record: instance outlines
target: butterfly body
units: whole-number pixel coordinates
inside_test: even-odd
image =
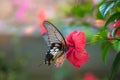
[[[46,29],[47,29],[48,40],[49,46],[50,44],[49,50],[48,50],[46,55],[45,58],[45,64],[50,65],[51,65],[54,60],[60,57],[65,53],[66,49],[66,43],[64,38],[58,29],[51,23],[47,21],[43,21],[45,22],[43,23]]]
[[[45,57],[45,64],[46,64],[50,65],[54,60],[55,59],[62,55],[64,52],[62,49],[63,49],[62,46],[62,44],[58,43],[53,43],[50,47],[50,48],[47,53]]]

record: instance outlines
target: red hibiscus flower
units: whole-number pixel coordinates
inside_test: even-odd
[[[110,32],[109,33],[108,35],[109,38],[113,38],[117,36],[120,36],[120,28],[119,28],[120,27],[120,20],[117,21],[113,26]],[[117,32],[116,29],[117,29]],[[116,33],[114,34],[114,33]],[[118,28],[118,29],[117,29]],[[115,32],[116,31],[116,32]]]
[[[74,31],[68,35],[66,39],[67,43],[68,46],[69,44],[69,48],[67,52],[66,53],[66,57],[68,60],[69,61],[76,67],[79,69],[83,64],[85,64],[89,57],[89,55],[84,48],[85,48],[86,42],[86,38],[84,33],[82,32]]]
[[[119,20],[112,26],[115,28],[116,28],[120,27],[120,20]],[[120,36],[120,28],[118,31],[117,29],[116,36]]]

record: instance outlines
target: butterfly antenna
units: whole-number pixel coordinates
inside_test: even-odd
[[[40,67],[44,64],[44,60],[43,59],[41,60],[40,58],[40,64],[39,62],[38,67]]]
[[[39,67],[43,65],[44,63],[44,57],[42,56],[44,56],[43,52],[41,53],[39,54],[41,54],[40,57],[40,62],[38,66]]]

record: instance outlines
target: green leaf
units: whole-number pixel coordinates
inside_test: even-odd
[[[101,36],[105,39],[106,39],[108,34],[108,30],[104,28],[100,31]]]
[[[78,18],[82,18],[86,15],[89,14],[90,15],[91,13],[91,16],[93,12],[91,6],[92,8],[91,2],[89,0],[84,3],[86,4],[80,3],[79,3],[75,5],[72,7],[71,7],[70,11],[70,15],[71,15]]]
[[[97,14],[96,15],[97,19],[101,19],[104,20],[104,19],[99,10],[97,10]]]
[[[4,52],[0,51],[0,60],[4,59],[6,55]]]
[[[120,52],[118,53],[117,54],[113,62],[110,74],[109,80],[114,80],[115,73],[119,70],[120,66]]]
[[[115,1],[107,1],[109,2],[105,2],[99,7],[100,13],[101,13],[103,17],[105,17],[109,10],[114,7],[115,3]]]
[[[94,36],[93,37],[91,41],[91,43],[95,43],[99,41],[99,42],[104,40],[108,37],[107,36],[108,31],[105,29],[101,29],[103,30],[99,30],[99,32]]]
[[[102,37],[98,34],[97,34],[94,36],[93,37],[91,41],[91,43],[95,43],[98,42],[101,38]]]
[[[117,3],[120,2],[120,0],[116,0]]]
[[[120,41],[116,40],[112,41],[113,46],[116,52],[119,52],[120,50]]]
[[[112,30],[112,36],[115,37],[117,33],[120,28],[120,26],[117,27]]]
[[[109,17],[105,24],[105,28],[110,22],[112,22],[116,20],[120,19],[120,12],[117,12],[115,13]]]
[[[97,19],[101,19],[104,20],[104,18],[100,12],[99,8],[105,1],[102,0],[99,4],[98,2],[98,5],[95,7],[97,7],[96,16]]]
[[[105,64],[106,62],[106,58],[111,46],[111,43],[107,41],[104,41],[102,44],[102,60]]]

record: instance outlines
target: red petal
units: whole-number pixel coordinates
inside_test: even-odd
[[[80,52],[77,51],[71,47],[67,52],[66,55],[66,57],[68,60],[69,61],[77,68],[79,69],[84,63],[85,65],[85,63],[88,59],[89,58],[89,54],[84,50]]]
[[[113,26],[114,28],[120,26],[120,20],[118,20]]]
[[[86,38],[84,32],[80,32],[74,31],[68,35],[66,39],[67,39],[67,44],[73,47],[75,47],[79,52],[79,50],[83,50],[86,44]]]
[[[75,43],[75,49],[78,51],[80,51],[84,49],[86,44],[86,38],[84,33],[82,32],[77,32],[77,33],[73,35],[73,40]]]
[[[69,44],[69,45],[74,47],[75,46],[74,43],[72,36],[76,33],[78,32],[76,31],[71,32],[67,37],[66,40],[67,40],[67,44]]]
[[[115,28],[120,27],[120,20],[118,20],[113,26],[110,32],[111,35],[112,33],[115,29]],[[120,36],[120,30],[118,30],[115,35],[116,36]]]
[[[117,36],[120,36],[120,28],[116,33]]]

